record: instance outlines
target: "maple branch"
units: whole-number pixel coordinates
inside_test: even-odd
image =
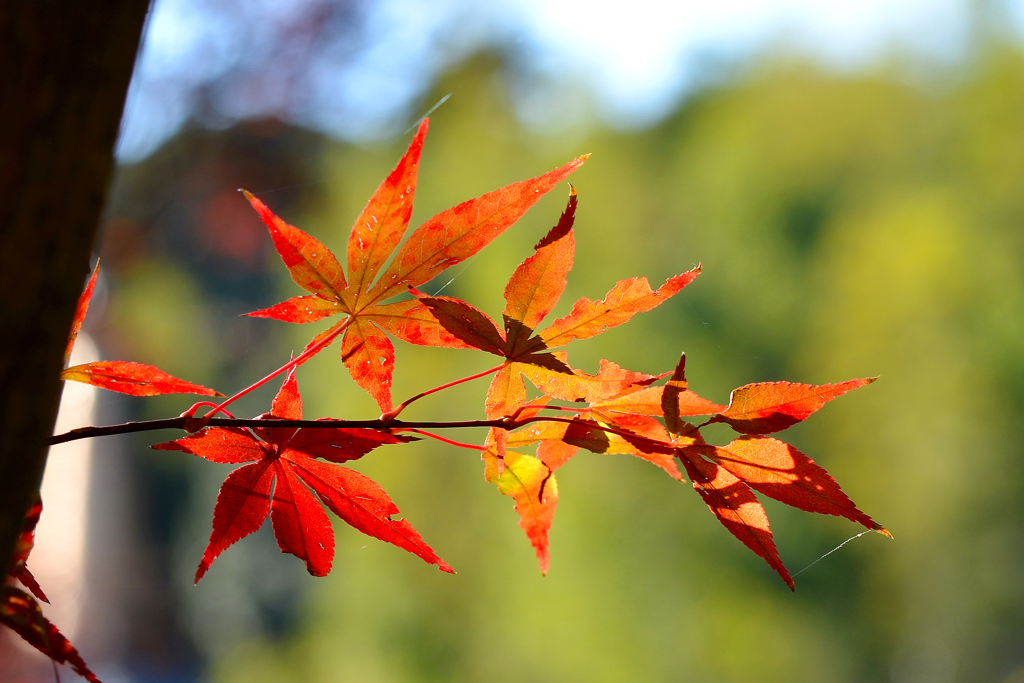
[[[417,431],[427,429],[485,428],[495,427],[510,430],[536,422],[558,422],[578,425],[622,436],[634,443],[649,445],[661,449],[676,449],[673,444],[656,440],[625,430],[570,418],[533,416],[528,418],[511,419],[507,417],[485,420],[445,421],[410,421],[394,420],[386,424],[380,418],[367,420],[325,419],[314,420],[296,419],[272,419],[210,418],[207,425],[217,427],[263,428],[269,427],[314,429],[359,428],[387,431],[414,431],[455,445],[481,450],[481,447],[449,441],[436,435]],[[81,439],[166,429],[186,429],[196,419],[183,415],[173,418],[131,422],[113,425],[80,427],[52,437],[47,442],[51,446]]]
[[[207,402],[198,402],[180,416],[189,420],[187,431],[194,432],[208,425],[213,417],[219,412],[231,415],[225,410],[225,407],[276,377],[300,365],[330,344],[346,329],[352,318],[348,317],[338,327],[327,334],[320,340],[306,348],[301,354],[268,375],[226,399],[197,421],[194,418],[195,411],[201,406],[214,404]]]
[[[504,363],[487,370],[441,385],[420,393],[408,399],[387,413],[381,415],[380,419],[386,424],[391,424],[401,412],[412,403],[427,396],[445,389],[476,379],[489,375],[501,369],[504,365]]]

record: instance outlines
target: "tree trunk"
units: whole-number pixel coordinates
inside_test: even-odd
[[[60,398],[62,360],[75,304],[89,269],[89,259],[113,166],[113,150],[149,0],[34,0],[22,3],[15,0],[0,7],[0,74],[3,80],[0,108],[0,340],[0,576],[9,565],[29,501],[39,484]]]

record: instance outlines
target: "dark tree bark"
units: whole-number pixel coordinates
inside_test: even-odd
[[[52,432],[60,395],[59,375],[74,307],[87,275],[90,256],[113,165],[113,150],[149,0],[34,0],[20,3],[15,0],[0,7],[0,93],[0,322],[0,547],[0,576],[9,565],[15,541],[22,528],[23,515],[40,480],[46,456],[46,441]]]

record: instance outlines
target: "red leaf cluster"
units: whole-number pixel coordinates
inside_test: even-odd
[[[216,463],[241,465],[225,478],[214,510],[212,535],[196,574],[197,582],[226,548],[259,528],[269,516],[281,551],[300,557],[313,576],[329,573],[334,555],[334,535],[325,508],[364,534],[389,542],[451,572],[407,521],[393,518],[399,510],[377,483],[340,464],[360,458],[379,446],[412,440],[401,432],[415,432],[482,452],[486,479],[511,499],[544,573],[550,562],[548,535],[560,496],[555,472],[580,451],[630,455],[648,461],[680,482],[687,478],[722,525],[761,558],[793,589],[793,581],[780,558],[759,493],[808,512],[840,516],[889,536],[887,531],[858,509],[822,467],[793,447],[771,436],[805,419],[836,397],[874,381],[868,378],[817,386],[784,382],[750,384],[734,390],[727,407],[707,400],[690,389],[685,376],[685,354],[672,371],[654,375],[630,371],[606,359],[593,376],[572,367],[562,346],[598,335],[668,301],[700,274],[700,265],[672,277],[655,290],[644,277],[620,280],[600,300],[578,299],[567,315],[541,327],[565,290],[574,259],[577,194],[572,186],[565,212],[509,277],[501,326],[476,307],[456,298],[426,295],[415,288],[476,253],[516,221],[542,196],[583,164],[585,156],[535,178],[515,183],[436,214],[402,242],[409,225],[421,151],[429,123],[424,119],[404,156],[370,199],[351,230],[345,266],[322,243],[276,216],[262,201],[247,193],[294,282],[308,293],[249,314],[295,323],[314,322],[338,315],[343,319],[314,337],[302,355],[198,419],[194,407],[185,414],[187,430],[206,429],[153,448],[186,452]],[[346,427],[303,419],[294,368],[341,336],[341,357],[350,376],[375,399],[384,414],[368,426]],[[396,355],[390,337],[421,345],[480,350],[503,360],[493,369],[425,391],[394,408],[390,391]],[[491,428],[483,446],[460,444],[396,419],[408,404],[453,385],[494,373],[483,404],[487,419],[473,424]],[[138,395],[177,392],[214,393],[141,365],[103,361],[66,370],[65,377]],[[288,374],[269,411],[255,420],[207,426],[231,401],[287,369]],[[700,429],[714,423],[726,423],[740,435],[723,447],[706,442]],[[96,277],[95,271],[77,311],[69,349],[85,314]],[[525,379],[540,393],[531,400]],[[439,428],[467,423],[432,423]],[[534,456],[520,449],[537,446]]]
[[[342,358],[353,379],[372,395],[384,413],[392,410],[391,385],[394,366],[394,347],[387,335],[418,345],[465,348],[468,344],[439,323],[423,303],[412,300],[387,302],[394,297],[431,280],[447,268],[469,258],[518,220],[539,198],[584,163],[584,156],[541,176],[515,183],[441,212],[416,229],[396,252],[410,220],[421,152],[429,121],[424,120],[403,158],[375,192],[354,225],[348,244],[347,261],[348,278],[339,260],[322,243],[277,217],[257,197],[245,194],[269,230],[275,247],[296,284],[310,293],[249,314],[296,323],[314,322],[338,314],[346,318],[313,340],[310,345],[346,324],[341,347]],[[395,257],[378,279],[377,275],[391,256]]]
[[[505,362],[492,381],[486,400],[486,413],[489,418],[511,415],[526,402],[526,391],[523,375],[549,397],[570,401],[579,400],[607,388],[609,380],[574,372],[562,357],[549,352],[574,340],[593,337],[612,327],[628,322],[637,313],[651,310],[678,292],[699,274],[700,267],[671,278],[658,291],[652,291],[645,278],[634,278],[617,283],[602,301],[596,302],[583,298],[575,303],[570,313],[538,333],[536,328],[557,303],[566,285],[566,276],[573,263],[575,243],[572,229],[577,201],[576,191],[572,188],[567,207],[559,221],[535,247],[535,252],[515,270],[505,290],[506,307],[503,314],[504,330],[500,329],[488,316],[465,302],[447,297],[429,297],[416,292],[418,298],[447,330],[471,347],[505,358]],[[618,386],[625,390],[628,380],[619,379]]]
[[[342,313],[345,319],[313,340],[308,348],[345,328],[341,354],[352,377],[376,399],[383,412],[382,425],[390,425],[409,402],[450,385],[425,392],[393,409],[390,388],[395,352],[386,334],[417,344],[476,349],[502,358],[487,392],[484,409],[492,428],[482,448],[486,478],[514,500],[521,524],[535,550],[543,573],[549,568],[548,533],[559,497],[555,472],[580,450],[634,455],[655,464],[679,481],[686,475],[723,526],[761,557],[792,587],[792,580],[778,556],[765,512],[754,491],[807,511],[844,516],[871,529],[888,533],[857,508],[825,471],[793,447],[768,436],[805,419],[831,399],[873,380],[817,386],[779,382],[748,385],[735,390],[727,407],[706,400],[687,388],[684,356],[665,384],[654,384],[664,377],[631,372],[605,360],[595,376],[572,368],[560,346],[597,335],[669,300],[700,274],[700,266],[673,277],[655,291],[644,277],[621,280],[601,300],[579,299],[566,316],[540,328],[564,292],[575,249],[574,225],[578,199],[573,187],[561,218],[513,273],[504,291],[506,303],[501,326],[477,308],[457,298],[425,295],[415,287],[476,252],[517,219],[530,205],[584,162],[584,156],[542,176],[508,186],[438,214],[414,232],[399,250],[399,244],[408,224],[420,153],[428,125],[424,120],[404,157],[375,193],[354,226],[348,245],[348,273],[324,245],[278,218],[257,199],[246,194],[268,228],[276,248],[295,282],[309,293],[249,315],[306,323]],[[699,428],[710,423],[725,423],[744,436],[723,447],[705,443]],[[253,472],[250,490],[266,491],[270,475]],[[386,303],[387,299],[407,290],[417,299]],[[525,377],[542,395],[529,402]],[[536,457],[511,449],[537,444]],[[683,419],[702,415],[711,417],[699,427]],[[543,417],[542,412],[567,410],[571,417]]]
[[[311,575],[323,576],[330,572],[334,554],[334,535],[323,505],[357,530],[408,551],[450,573],[454,571],[430,549],[407,520],[393,518],[400,510],[375,482],[353,470],[335,464],[357,459],[379,446],[410,440],[376,430],[335,428],[299,429],[272,426],[275,419],[302,420],[302,407],[293,368],[274,400],[271,412],[262,416],[269,426],[249,429],[209,428],[181,439],[152,446],[158,450],[180,450],[220,464],[249,463],[231,472],[221,487],[214,512],[212,534],[194,578],[198,583],[218,555],[234,543],[259,529],[269,515],[281,551],[302,559]]]

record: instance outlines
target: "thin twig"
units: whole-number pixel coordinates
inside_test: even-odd
[[[578,425],[618,435],[637,443],[674,451],[675,445],[639,435],[629,431],[574,419],[548,416],[535,416],[516,419],[502,418],[487,420],[443,421],[411,421],[395,420],[386,424],[381,419],[363,420],[323,419],[318,420],[214,418],[209,419],[208,427],[264,428],[270,426],[285,428],[323,429],[330,428],[363,428],[383,431],[392,430],[475,428],[487,428],[494,427],[510,430],[535,422],[558,422]],[[114,425],[82,427],[51,437],[48,442],[50,446],[82,439],[167,429],[185,430],[186,424],[196,419],[185,416],[180,417],[123,423]]]
[[[328,346],[345,330],[352,319],[351,315],[340,323],[336,328],[315,344],[307,348],[300,355],[256,382],[228,398],[200,418],[194,418],[195,411],[199,406],[210,405],[209,402],[201,402],[194,405],[182,416],[199,422],[191,429],[195,431],[211,423],[213,417],[220,412],[225,412],[225,407],[281,374],[297,367]]]
[[[412,403],[427,396],[445,389],[476,379],[489,375],[501,369],[505,364],[501,364],[492,368],[433,388],[420,393],[406,400],[397,407],[381,416],[381,420],[386,423],[390,423],[394,421],[401,412]]]
[[[472,450],[479,451],[485,450],[483,447],[453,440],[437,435],[421,429],[412,428],[408,430],[410,433],[414,433],[429,437],[438,441],[451,445]]]

